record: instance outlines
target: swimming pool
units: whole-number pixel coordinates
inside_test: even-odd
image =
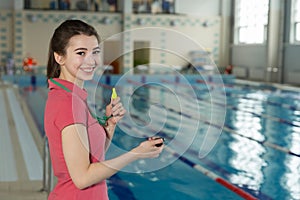
[[[300,199],[300,94],[299,90],[280,89],[273,86],[261,84],[250,84],[236,80],[232,78],[224,82],[224,88],[214,81],[206,82],[196,77],[187,78],[188,83],[170,76],[159,76],[151,77],[136,76],[128,77],[121,81],[119,76],[104,77],[100,80],[95,79],[86,85],[88,92],[93,95],[89,102],[99,114],[103,113],[103,107],[109,100],[111,86],[115,85],[124,105],[128,112],[117,128],[113,142],[107,156],[109,158],[131,148],[148,136],[155,135],[163,136],[166,140],[166,151],[157,159],[139,161],[126,168],[108,180],[109,192],[110,199],[137,199],[141,200],[160,199],[185,199],[189,200],[204,199],[241,199],[245,198],[270,199]],[[35,90],[28,90],[28,86],[20,89],[26,99],[40,129],[43,130],[43,108],[47,95],[46,87],[39,87]],[[204,140],[209,142],[211,138],[216,142],[212,149],[204,153],[200,151]],[[207,136],[208,129],[217,134],[212,137]],[[224,125],[219,124],[224,116]]]

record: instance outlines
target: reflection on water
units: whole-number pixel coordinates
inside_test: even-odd
[[[256,101],[245,99],[239,99],[236,106],[237,110],[235,113],[235,117],[232,123],[235,127],[236,130],[239,135],[234,135],[233,137],[234,139],[230,142],[229,147],[232,151],[232,156],[229,161],[232,167],[238,172],[230,176],[230,181],[237,185],[243,186],[247,185],[247,188],[255,191],[259,191],[264,180],[263,168],[267,165],[266,161],[262,158],[266,151],[265,147],[259,143],[255,141],[249,141],[248,137],[258,141],[263,141],[265,138],[261,131],[262,127],[261,118],[255,117],[248,111],[255,112],[260,115],[263,111],[262,106],[260,101]],[[261,95],[255,95],[258,97]]]
[[[288,156],[284,163],[286,169],[286,173],[284,175],[281,180],[282,186],[283,187],[288,191],[291,199],[300,199],[300,158],[298,157],[292,156]]]
[[[291,156],[287,156],[287,157],[284,163],[286,170],[286,172],[281,181],[282,182],[282,186],[288,191],[289,191],[291,198],[296,199],[300,199],[300,159],[299,157]],[[291,144],[290,151],[291,151],[298,154],[300,153],[300,133],[298,132],[291,132],[290,141],[291,139]],[[297,127],[293,127],[294,131],[299,129]]]
[[[132,106],[137,110],[141,112],[144,112],[148,110],[149,108],[149,102],[147,101],[149,98],[149,87],[146,85],[144,85],[137,88],[136,88],[131,96],[132,100]]]
[[[284,96],[280,97],[271,93],[267,93],[252,91],[247,94],[239,96],[239,98],[232,99],[234,103],[227,108],[230,116],[230,120],[226,120],[238,135],[233,135],[228,147],[232,150],[232,154],[230,158],[230,165],[237,171],[230,176],[231,182],[242,187],[255,191],[258,193],[264,192],[265,198],[278,199],[300,199],[300,157],[287,154],[286,151],[290,151],[299,155],[300,149],[300,140],[299,127],[295,126],[299,121],[297,116],[298,112],[293,111],[292,105],[298,104],[289,99],[290,105],[286,104],[286,100]],[[265,142],[275,144],[276,148],[274,146],[266,145]],[[281,151],[277,147],[283,148]],[[282,123],[278,121],[287,122]]]

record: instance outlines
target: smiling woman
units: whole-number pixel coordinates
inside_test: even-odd
[[[61,67],[60,78],[68,80],[72,82],[77,79],[77,82],[81,87],[84,80],[91,80],[93,76],[95,67],[100,64],[100,49],[98,41],[95,36],[77,35],[70,38],[69,45],[67,49],[66,56],[58,54],[54,52],[54,56],[56,61]]]
[[[100,49],[99,45],[100,41],[100,37],[94,28],[83,22],[78,20],[67,20],[57,28],[53,35],[52,39],[50,43],[48,64],[47,67],[47,78],[61,78],[73,82],[76,80],[80,85],[82,87],[83,80],[91,80],[95,67],[100,64]]]
[[[57,184],[49,196],[49,200],[54,200],[65,199],[72,200],[87,199],[91,200],[96,199],[108,200],[107,188],[105,180],[133,161],[144,158],[154,158],[159,156],[163,149],[164,145],[155,146],[162,143],[163,139],[150,138],[128,152],[110,160],[105,160],[105,154],[113,137],[116,125],[123,117],[126,111],[121,103],[120,98],[115,95],[111,98],[111,102],[106,107],[105,123],[98,123],[98,117],[91,113],[87,103],[87,92],[83,87],[84,81],[91,80],[94,74],[95,69],[100,63],[100,51],[99,44],[100,42],[98,34],[93,27],[80,20],[67,20],[56,29],[50,42],[49,56],[47,70],[47,75],[49,86],[48,98],[46,102],[44,121],[45,132],[48,139],[51,159],[54,173],[58,180]]]

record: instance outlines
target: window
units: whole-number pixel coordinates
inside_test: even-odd
[[[291,42],[299,43],[300,41],[300,0],[294,0],[292,6],[292,15],[291,20],[292,24],[291,29]]]
[[[235,43],[240,44],[261,44],[265,42],[267,37],[268,14],[269,8],[269,0],[235,0]]]

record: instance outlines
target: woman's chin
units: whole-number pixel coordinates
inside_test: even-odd
[[[77,78],[83,80],[84,81],[88,81],[93,79],[94,73],[95,72],[91,73],[87,73],[89,74],[85,73],[82,73],[77,75]]]

